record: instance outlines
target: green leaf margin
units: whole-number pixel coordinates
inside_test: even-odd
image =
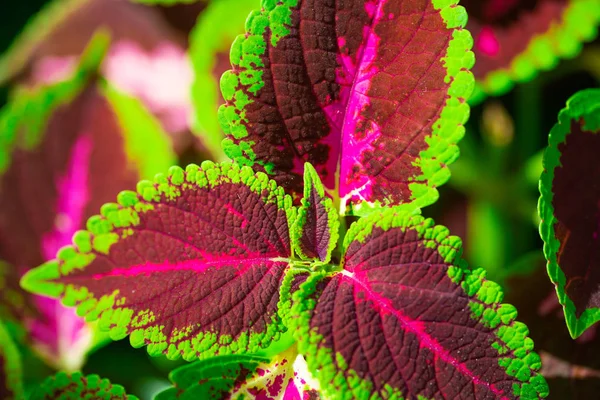
[[[563,305],[566,323],[570,334],[573,338],[577,338],[589,327],[600,320],[600,308],[587,308],[578,319],[573,301],[567,295],[565,291],[566,278],[557,261],[557,254],[560,248],[560,244],[555,235],[554,225],[558,222],[554,215],[552,183],[554,179],[554,172],[556,168],[561,166],[558,145],[565,142],[566,138],[570,133],[571,122],[584,118],[586,122],[585,129],[591,131],[596,131],[600,135],[600,89],[587,89],[577,93],[568,100],[566,108],[561,110],[558,117],[558,122],[552,129],[549,135],[549,143],[544,153],[543,160],[544,169],[540,178],[540,196],[538,206],[538,211],[541,221],[539,228],[540,235],[544,242],[544,253],[546,257],[548,274],[551,280],[555,285],[559,302]]]
[[[499,358],[499,368],[522,382],[521,386],[513,385],[514,395],[523,400],[532,400],[547,397],[549,391],[544,377],[540,374],[532,375],[541,368],[541,360],[538,354],[532,351],[534,342],[527,336],[529,332],[526,325],[515,320],[518,311],[512,305],[502,304],[503,292],[498,284],[485,279],[486,273],[482,268],[471,270],[462,258],[462,240],[455,236],[450,236],[447,228],[443,226],[435,226],[433,220],[409,213],[397,207],[388,209],[361,219],[351,226],[344,240],[344,250],[354,241],[364,242],[375,227],[387,230],[394,228],[412,229],[417,231],[419,239],[425,242],[426,247],[435,248],[446,262],[454,265],[447,270],[448,277],[456,284],[460,284],[463,290],[471,299],[469,303],[471,317],[494,331],[497,340],[491,345],[501,355],[511,350],[515,358],[507,357]],[[316,330],[310,328],[311,312],[318,300],[312,298],[318,283],[322,280],[341,272],[319,270],[313,272],[295,293],[287,295],[293,299],[282,299],[281,303],[291,305],[289,324],[298,343],[299,353],[305,356],[309,369],[320,382],[325,394],[333,399],[357,398],[374,400],[380,397],[372,395],[372,383],[360,378],[354,371],[345,371],[336,368],[336,363],[343,368],[347,363],[340,354],[332,354],[331,350],[320,346],[324,338]],[[388,386],[388,398],[403,398],[401,393]]]
[[[79,61],[79,65],[71,79],[47,86],[40,86],[34,89],[20,88],[13,94],[8,103],[0,112],[0,172],[0,176],[10,166],[12,150],[17,147],[28,149],[34,148],[41,140],[47,122],[54,110],[60,106],[69,103],[83,90],[97,72],[100,65],[108,49],[110,38],[100,30],[91,40]]]
[[[182,189],[195,185],[200,188],[213,186],[226,182],[242,183],[263,197],[266,189],[269,193],[262,201],[275,203],[279,209],[286,212],[289,230],[293,226],[296,216],[296,210],[289,195],[264,173],[254,173],[250,168],[231,163],[216,164],[206,160],[200,166],[189,164],[185,170],[177,166],[171,167],[167,174],[157,174],[153,181],[139,181],[136,192],[123,190],[117,197],[117,203],[108,203],[102,206],[100,215],[90,217],[87,222],[87,231],[77,231],[73,238],[73,245],[58,250],[57,258],[27,272],[21,279],[21,286],[29,292],[56,298],[61,297],[64,305],[70,307],[77,306],[77,313],[89,322],[98,320],[99,330],[108,331],[112,341],[126,338],[128,329],[133,329],[129,336],[131,345],[136,348],[146,345],[148,353],[152,356],[164,354],[170,359],[177,359],[182,356],[187,362],[198,358],[203,351],[215,345],[219,354],[226,354],[237,351],[241,345],[251,345],[251,352],[260,351],[283,337],[287,329],[281,320],[275,318],[265,332],[255,337],[240,337],[237,341],[225,340],[216,344],[202,333],[179,344],[169,343],[159,326],[151,326],[145,329],[136,327],[136,323],[144,321],[151,316],[143,310],[134,315],[134,310],[119,305],[118,290],[99,299],[93,298],[85,287],[79,288],[51,281],[66,275],[72,270],[83,269],[96,258],[92,251],[108,254],[110,247],[121,238],[114,229],[122,229],[122,236],[133,234],[131,228],[139,224],[139,214],[155,209],[152,202],[160,203],[161,196],[172,199],[180,195]]]
[[[476,104],[483,100],[486,95],[498,96],[509,92],[515,84],[530,81],[541,71],[549,70],[555,67],[562,58],[575,58],[580,52],[584,42],[591,41],[597,36],[598,26],[600,22],[600,0],[569,0],[569,4],[564,11],[561,23],[555,24],[545,32],[532,38],[527,48],[513,59],[509,68],[505,68],[490,72],[482,79],[478,81],[474,92],[470,100],[470,104]]]
[[[460,154],[457,144],[465,134],[464,124],[470,115],[470,109],[467,101],[473,91],[475,80],[470,70],[476,61],[472,52],[473,40],[471,35],[464,27],[467,21],[467,15],[463,6],[457,6],[459,0],[431,0],[435,9],[439,11],[448,29],[454,29],[446,54],[442,59],[447,73],[445,80],[450,83],[447,94],[448,98],[439,118],[433,123],[431,135],[426,138],[428,148],[420,153],[414,164],[421,168],[421,175],[414,177],[409,185],[412,194],[411,208],[416,209],[435,203],[440,195],[436,188],[444,184],[450,177],[450,172],[447,166],[456,160]],[[237,144],[230,138],[224,138],[223,143],[224,152],[239,164],[251,166],[257,163],[263,167],[268,174],[275,174],[274,165],[256,160],[256,156],[252,148],[255,142],[242,140],[249,135],[246,128],[242,123],[245,117],[244,107],[252,102],[244,92],[234,90],[240,81],[250,93],[257,93],[262,87],[262,73],[257,67],[263,66],[260,58],[266,50],[264,32],[268,25],[272,33],[270,37],[271,43],[275,47],[280,38],[288,34],[287,26],[291,13],[290,9],[297,4],[297,0],[282,0],[277,3],[270,0],[261,0],[262,9],[251,13],[246,22],[246,34],[239,35],[232,45],[230,55],[231,64],[240,68],[238,75],[231,70],[224,73],[221,79],[221,90],[225,100],[230,101],[232,105],[221,105],[218,113],[223,131],[241,143]],[[348,214],[363,215],[370,213],[372,208],[379,209],[382,205],[363,202],[352,207]],[[342,214],[346,213],[345,205],[342,205]]]
[[[337,244],[339,236],[340,223],[337,211],[334,207],[332,199],[325,194],[325,190],[316,170],[310,163],[304,163],[304,192],[300,207],[298,208],[296,220],[290,232],[290,237],[293,249],[300,258],[304,260],[312,260],[312,258],[304,254],[302,250],[301,241],[307,219],[308,208],[312,206],[309,200],[311,197],[311,192],[315,191],[327,213],[327,224],[330,235],[326,258],[320,261],[324,263],[328,263]]]
[[[224,138],[216,111],[219,105],[219,86],[213,74],[217,54],[221,52],[228,53],[231,43],[242,30],[249,13],[261,3],[257,0],[213,0],[208,3],[206,8],[199,16],[196,24],[190,34],[189,54],[194,71],[194,81],[192,87],[192,100],[194,108],[192,127],[192,132],[201,137],[202,141],[211,152],[216,161],[224,161],[228,160],[221,145]]]

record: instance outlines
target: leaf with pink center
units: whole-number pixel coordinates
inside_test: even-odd
[[[271,358],[260,355],[228,355],[197,362],[183,366],[171,372],[170,379],[175,385],[156,396],[155,400],[228,399],[245,398],[267,400],[318,400],[320,397],[312,379],[307,372],[304,360],[297,352],[296,345]]]
[[[20,283],[28,290],[54,297],[61,297],[66,305],[78,305],[78,313],[90,320],[99,319],[99,329],[110,330],[111,338],[118,339],[130,334],[132,345],[137,347],[147,344],[149,353],[155,355],[163,353],[173,358],[183,355],[184,359],[205,358],[228,352],[252,353],[266,347],[286,330],[278,311],[279,287],[291,258],[289,227],[294,221],[295,211],[288,196],[262,173],[256,175],[249,167],[241,168],[234,164],[214,164],[207,162],[200,168],[191,164],[185,171],[174,166],[167,175],[157,175],[154,182],[145,181],[138,183],[138,192],[124,191],[118,197],[118,204],[105,204],[101,209],[101,215],[89,218],[86,231],[79,231],[74,238],[75,246],[63,248],[56,259],[28,273]]]
[[[294,294],[290,322],[298,340],[299,352],[305,356],[310,370],[319,381],[324,395],[331,399],[370,398],[528,399],[545,398],[548,394],[546,382],[538,372],[541,366],[540,358],[533,350],[533,343],[524,324],[515,321],[516,308],[501,302],[503,296],[499,285],[485,279],[483,269],[469,270],[460,256],[461,245],[460,238],[449,236],[446,227],[434,226],[433,221],[391,208],[362,219],[352,225],[344,241],[345,253],[337,271],[318,271],[306,280]]]
[[[458,157],[457,142],[462,138],[469,109],[465,102],[473,87],[473,78],[468,70],[474,61],[470,48],[472,42],[470,34],[461,27],[466,23],[466,11],[456,4],[458,0],[362,0],[331,4],[321,0],[284,0],[278,1],[263,1],[262,10],[252,13],[246,23],[247,32],[234,42],[231,52],[232,70],[222,76],[221,87],[226,103],[218,112],[227,137],[223,143],[227,154],[239,163],[268,172],[291,193],[299,197],[302,192],[303,163],[309,162],[314,166],[328,191],[340,201],[340,213],[356,213],[361,204],[384,205],[413,202],[418,206],[430,205],[438,196],[436,188],[449,178],[447,166]]]
[[[111,400],[138,400],[136,396],[126,394],[125,389],[119,385],[113,384],[107,379],[103,379],[96,375],[84,375],[80,372],[75,372],[71,374],[64,372],[60,372],[55,375],[48,378],[32,393],[30,400],[78,399]]]
[[[3,110],[0,119],[3,134],[0,149],[0,258],[7,289],[2,296],[3,308],[9,311],[12,317],[24,324],[31,344],[47,363],[60,369],[75,370],[80,367],[92,343],[92,330],[74,311],[64,308],[58,301],[42,296],[29,296],[22,292],[18,284],[19,277],[28,270],[54,258],[60,248],[70,243],[74,233],[83,227],[86,220],[98,208],[121,190],[134,187],[141,177],[155,174],[157,168],[166,168],[173,160],[168,140],[156,121],[139,109],[137,102],[92,79],[100,63],[107,44],[105,38],[98,36],[84,55],[72,79],[36,89],[21,89]],[[126,108],[128,118],[121,118]]]
[[[544,251],[548,264],[548,275],[556,287],[559,302],[563,305],[566,323],[570,333],[575,339],[600,320],[600,238],[600,189],[598,185],[600,171],[596,157],[596,150],[600,145],[600,89],[588,89],[577,93],[568,100],[567,107],[560,112],[557,123],[550,132],[548,146],[544,154],[544,170],[540,179],[540,191],[539,214],[541,219],[540,232],[544,242]]]
[[[17,348],[4,324],[0,320],[0,398],[4,400],[19,400],[23,398],[22,367],[20,355]]]
[[[500,95],[509,90],[515,82],[529,81],[541,70],[548,70],[555,67],[560,58],[573,58],[581,50],[583,42],[592,40],[597,35],[597,27],[600,22],[600,5],[597,0],[460,0],[470,16],[467,27],[474,36],[474,50],[477,62],[473,68],[473,72],[479,85],[475,98],[481,98],[483,94]]]

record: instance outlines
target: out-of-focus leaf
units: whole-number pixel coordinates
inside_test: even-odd
[[[547,70],[555,67],[560,58],[570,58],[576,56],[581,49],[583,42],[591,40],[597,35],[597,27],[600,22],[600,0],[461,0],[461,4],[467,9],[469,20],[467,27],[473,35],[475,41],[474,50],[477,62],[472,69],[478,83],[474,101],[482,98],[484,94],[499,95],[509,90],[515,82],[523,82],[531,79],[541,70]]]
[[[600,165],[597,159],[597,154],[600,149],[600,89],[590,89],[576,93],[567,103],[567,107],[560,112],[557,123],[549,134],[549,144],[544,154],[544,170],[540,179],[540,192],[539,212],[541,220],[540,231],[544,243],[544,252],[548,262],[548,275],[556,286],[559,302],[563,305],[568,329],[575,339],[593,324],[600,320],[600,214],[598,206],[600,202]]]
[[[13,318],[23,323],[29,334],[27,339],[47,363],[60,369],[73,370],[79,369],[93,340],[90,328],[73,311],[65,308],[57,301],[43,296],[24,296],[17,283],[23,273],[54,257],[59,248],[70,243],[74,233],[83,227],[88,216],[123,189],[132,188],[141,177],[150,176],[174,162],[174,156],[165,133],[159,128],[159,124],[134,101],[107,88],[101,83],[98,87],[94,77],[107,47],[106,37],[101,36],[90,45],[72,78],[52,85],[21,89],[0,114],[0,156],[0,257],[6,289],[2,298],[4,309],[10,311]],[[121,118],[127,109],[127,118]],[[146,128],[141,137],[140,128]]]

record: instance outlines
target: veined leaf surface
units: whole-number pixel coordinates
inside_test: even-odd
[[[471,94],[474,79],[468,70],[473,64],[471,35],[462,28],[467,21],[465,10],[456,4],[457,0],[385,0],[337,2],[322,0],[285,0],[262,2],[262,10],[253,12],[246,23],[247,34],[238,37],[231,49],[232,70],[222,76],[221,87],[226,103],[219,109],[220,119],[228,138],[223,142],[226,154],[241,164],[265,171],[297,198],[301,197],[304,162],[309,162],[315,167],[325,186],[340,203],[340,213],[354,212],[345,208],[365,202],[371,204],[399,204],[413,201],[421,207],[437,200],[436,188],[449,178],[447,166],[459,156],[456,144],[464,134],[463,124],[470,113],[465,101]]]
[[[248,167],[241,168],[235,164],[213,164],[205,161],[200,168],[192,164],[184,171],[174,166],[167,175],[157,175],[154,182],[144,181],[139,183],[137,192],[124,191],[118,197],[119,204],[107,204],[102,207],[101,215],[88,219],[87,230],[78,232],[74,238],[75,246],[63,248],[56,259],[27,274],[21,282],[28,290],[56,297],[62,297],[65,304],[78,306],[78,313],[90,320],[99,319],[100,329],[110,329],[112,339],[122,338],[129,334],[132,344],[137,347],[147,344],[149,353],[154,355],[164,353],[173,358],[183,355],[184,359],[207,358],[224,352],[254,353],[278,339],[285,329],[278,311],[279,286],[292,255],[288,230],[294,220],[295,210],[288,195],[264,174],[256,174]]]
[[[567,103],[567,107],[560,112],[557,123],[549,134],[549,145],[544,154],[544,171],[541,177],[539,211],[541,219],[540,233],[545,243],[544,252],[548,261],[548,274],[556,287],[559,301],[563,305],[567,325],[572,336],[577,338],[589,327],[600,319],[600,213],[599,209],[600,193],[598,182],[600,175],[596,154],[596,149],[600,148],[600,89],[589,89],[577,93]]]
[[[461,245],[460,238],[449,236],[446,227],[434,226],[433,221],[392,209],[376,212],[352,225],[344,241],[345,253],[338,269],[314,272],[293,296],[291,323],[295,328],[300,353],[305,355],[311,372],[318,378],[324,395],[331,399],[368,398],[522,399],[539,399],[549,395],[544,377],[537,372],[541,366],[540,358],[533,350],[533,343],[524,324],[515,321],[516,308],[502,303],[502,291],[498,285],[486,279],[483,269],[469,270],[460,256]]]
[[[29,400],[53,400],[57,399],[72,400],[84,399],[105,400],[138,400],[136,396],[126,394],[125,390],[122,386],[112,384],[109,380],[100,378],[98,375],[84,375],[80,372],[69,374],[65,372],[60,372],[55,375],[46,379],[34,392]]]

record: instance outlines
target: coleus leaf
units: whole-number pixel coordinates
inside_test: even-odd
[[[218,86],[218,81],[223,73],[230,67],[228,53],[234,39],[244,28],[244,23],[249,13],[260,5],[260,0],[215,0],[208,3],[206,8],[199,16],[196,24],[190,34],[190,47],[189,51],[195,77],[192,89],[192,96],[194,107],[194,120],[192,126],[194,132],[202,137],[203,144],[208,147],[216,160],[223,162],[226,158],[221,145],[224,136],[218,121],[217,108],[223,101]]]
[[[306,356],[309,369],[319,381],[325,397],[334,399],[357,398],[539,399],[548,396],[546,381],[537,372],[541,365],[539,356],[533,352],[533,341],[527,337],[528,329],[524,324],[515,321],[516,308],[501,303],[503,295],[499,285],[485,279],[483,269],[469,270],[460,256],[461,245],[460,238],[449,236],[446,228],[433,225],[433,221],[391,208],[362,219],[351,226],[344,240],[345,254],[338,268],[320,269],[313,272],[294,294],[290,323],[297,339],[300,353]]]
[[[540,179],[540,192],[539,212],[541,220],[540,231],[544,243],[544,252],[548,262],[548,275],[556,286],[559,302],[563,305],[567,327],[574,338],[579,336],[589,327],[600,319],[600,272],[599,211],[600,191],[597,184],[600,173],[594,150],[600,146],[600,89],[590,89],[576,93],[567,103],[567,107],[560,112],[557,123],[550,132],[548,146],[544,154],[544,170]]]
[[[18,400],[23,397],[22,376],[22,370],[21,359],[17,349],[9,333],[2,322],[0,320],[0,398],[4,400]]]
[[[466,12],[455,0],[400,0],[360,1],[331,5],[323,1],[281,1],[263,1],[262,10],[252,13],[246,23],[247,33],[238,37],[232,46],[231,55],[233,70],[222,76],[221,87],[226,103],[218,112],[227,137],[223,143],[225,152],[237,162],[272,174],[276,181],[297,197],[302,193],[302,171],[305,161],[314,165],[325,186],[340,203],[340,212],[345,214],[347,205],[406,203],[413,200],[421,207],[437,200],[436,188],[449,178],[447,166],[459,156],[456,144],[464,134],[463,125],[470,111],[465,101],[471,94],[474,79],[468,70],[474,63],[471,35],[461,27],[466,23]]]
[[[484,93],[495,95],[503,94],[511,88],[514,82],[522,82],[532,79],[539,70],[547,70],[553,68],[560,58],[574,57],[580,51],[583,42],[591,40],[597,35],[597,26],[600,22],[600,8],[597,0],[542,0],[538,1],[516,0],[462,0],[461,4],[467,9],[469,20],[467,27],[473,35],[475,41],[474,50],[477,62],[472,69],[479,85],[476,97],[480,97]]]
[[[285,329],[278,312],[279,286],[291,256],[289,227],[294,221],[295,211],[288,196],[262,173],[256,174],[248,167],[241,168],[235,164],[213,164],[205,161],[200,168],[192,164],[184,170],[174,166],[167,175],[157,175],[154,182],[144,181],[138,184],[138,192],[124,191],[118,197],[118,204],[107,204],[102,207],[101,215],[88,219],[87,231],[79,231],[74,238],[75,246],[63,248],[56,259],[28,273],[20,282],[27,290],[55,297],[61,297],[66,305],[78,305],[78,313],[90,320],[99,319],[100,329],[109,329],[112,339],[122,338],[129,334],[133,346],[138,347],[148,343],[148,353],[155,355],[163,353],[173,358],[183,355],[184,359],[204,358],[229,352],[253,353],[277,340]]]
[[[285,399],[290,400],[319,399],[318,392],[310,384],[310,377],[304,378],[302,374],[307,374],[302,357],[298,355],[296,345],[270,359],[259,355],[230,355],[220,356],[186,365],[171,372],[170,379],[176,387],[167,389],[156,396],[155,400],[229,399],[248,398],[267,400]]]
[[[70,399],[74,400],[78,399],[103,400],[137,400],[136,396],[126,394],[125,390],[122,386],[113,384],[107,379],[103,379],[96,375],[84,375],[80,372],[75,372],[71,374],[64,372],[58,372],[57,374],[46,379],[33,393],[29,400],[47,400],[62,399],[66,400]]]
[[[300,258],[309,260],[316,259],[325,263],[329,262],[332,253],[337,244],[339,233],[339,222],[337,213],[330,198],[326,196],[323,186],[314,167],[307,163],[304,168],[304,193],[295,224],[292,230],[292,241],[294,249]]]
[[[0,116],[1,137],[0,150],[0,259],[5,267],[7,285],[15,292],[2,299],[8,301],[8,309],[13,311],[13,318],[24,323],[33,346],[46,362],[60,369],[73,370],[80,368],[84,356],[92,343],[92,333],[89,326],[71,310],[64,308],[56,300],[41,296],[22,296],[17,281],[27,270],[55,257],[57,250],[70,242],[73,235],[93,212],[123,189],[135,187],[135,183],[142,177],[156,173],[156,168],[165,168],[174,161],[169,141],[157,122],[143,110],[137,101],[119,93],[102,82],[97,83],[92,79],[106,49],[107,42],[100,37],[90,45],[72,79],[48,86],[17,92]]]

